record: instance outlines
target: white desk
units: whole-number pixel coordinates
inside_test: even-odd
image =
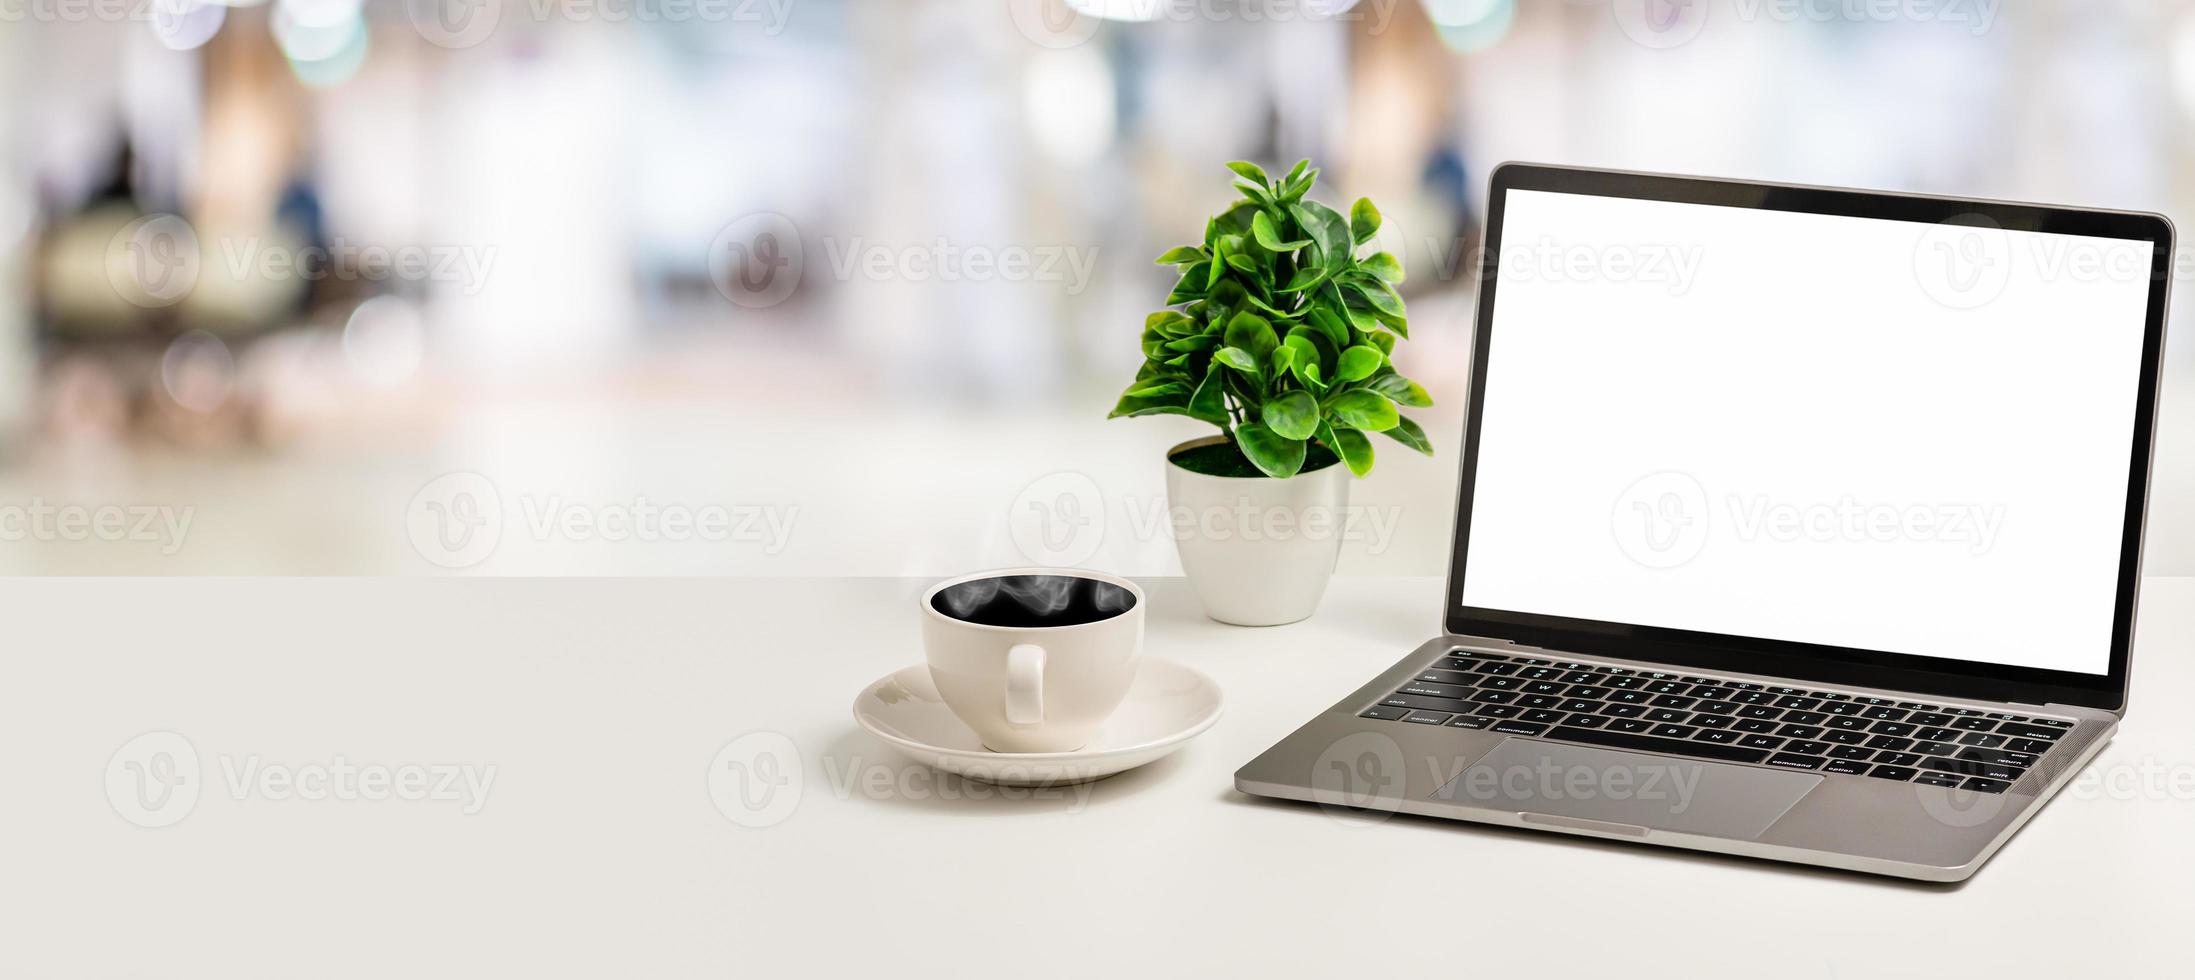
[[[8,584],[11,649],[0,672],[0,771],[7,775],[0,857],[0,973],[45,976],[879,976],[1598,975],[1644,968],[1677,976],[1855,977],[2000,967],[2035,975],[2149,975],[2179,961],[2195,898],[2195,724],[2178,698],[2138,695],[2128,724],[2095,765],[2108,779],[2076,784],[1963,888],[1926,886],[1647,848],[1397,818],[1382,824],[1241,797],[1230,788],[1233,769],[1433,632],[1437,580],[1339,579],[1320,617],[1299,626],[1245,631],[1203,621],[1181,581],[1155,581],[1149,652],[1200,666],[1227,689],[1227,716],[1182,755],[1054,799],[965,799],[970,786],[910,768],[852,725],[848,705],[863,683],[917,659],[913,598],[921,583],[901,580],[518,580],[18,581]],[[328,765],[496,767],[483,807],[468,817],[464,800],[278,800],[263,781],[234,798],[226,768]],[[112,756],[135,735],[159,729],[187,735],[201,766],[201,796],[180,823],[146,830],[124,820],[102,786]],[[710,800],[704,773],[721,745],[755,730],[783,733],[804,760],[798,806],[766,828],[736,826]],[[2135,673],[2147,691],[2195,689],[2195,579],[2151,580]],[[891,779],[882,793],[839,789],[847,773],[877,767]]]

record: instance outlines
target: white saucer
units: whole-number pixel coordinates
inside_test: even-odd
[[[924,663],[905,668],[868,686],[854,702],[854,715],[860,726],[912,760],[971,779],[1011,786],[1070,784],[1098,779],[1149,763],[1170,754],[1213,725],[1221,715],[1222,699],[1218,686],[1202,672],[1174,663],[1143,657],[1128,696],[1090,744],[1076,751],[1049,753],[997,753],[984,748],[979,739],[942,701]]]

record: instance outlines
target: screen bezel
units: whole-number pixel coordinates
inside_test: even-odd
[[[2076,705],[2124,711],[2161,373],[2161,354],[2174,239],[2173,226],[2163,215],[1515,163],[1506,163],[1491,174],[1480,262],[1468,409],[1444,623],[1450,634],[1506,639],[1532,646],[1666,664],[2002,702]],[[1931,223],[1982,216],[2009,230],[2146,241],[2156,250],[2146,312],[2108,672],[2095,674],[2002,665],[1884,651],[1498,610],[1462,604],[1506,196],[1512,189]]]

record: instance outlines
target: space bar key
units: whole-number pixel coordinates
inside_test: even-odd
[[[1757,763],[1767,758],[1767,751],[1742,748],[1736,746],[1630,734],[1563,726],[1558,726],[1547,733],[1544,737],[1613,748],[1628,749],[1659,754],[1696,757],[1727,761]]]

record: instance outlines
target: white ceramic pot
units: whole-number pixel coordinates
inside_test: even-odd
[[[1336,566],[1345,524],[1350,472],[1341,462],[1287,479],[1220,477],[1193,472],[1173,463],[1172,457],[1183,450],[1226,441],[1221,435],[1181,443],[1168,452],[1167,485],[1171,525],[1183,567],[1208,616],[1223,623],[1247,626],[1279,625],[1304,620],[1315,612]]]

